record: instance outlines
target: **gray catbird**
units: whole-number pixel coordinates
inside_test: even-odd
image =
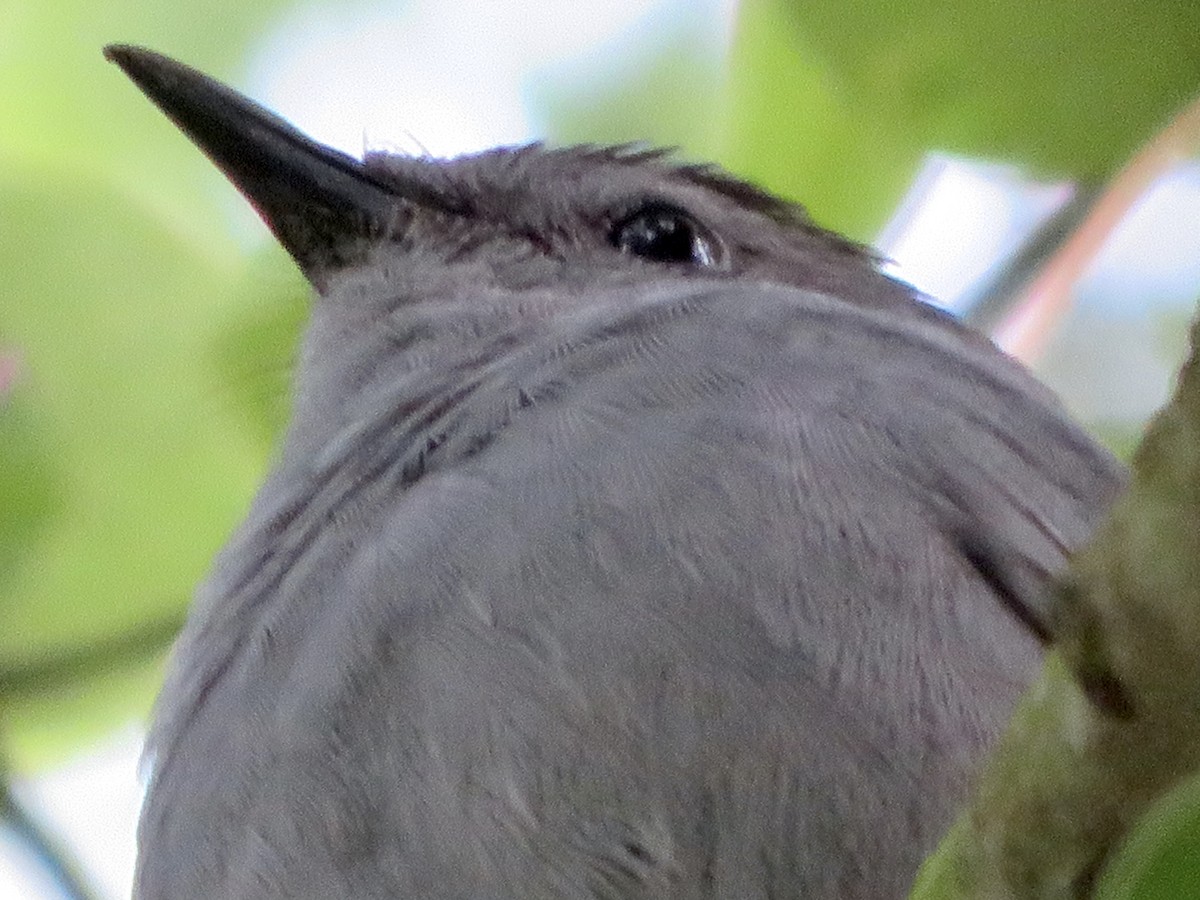
[[[1121,486],[1124,472],[1016,362],[882,273],[869,251],[817,227],[797,208],[720,171],[638,148],[502,149],[448,161],[370,153],[362,163],[315,143],[233,91],[182,65],[142,49],[115,45],[106,52],[246,194],[318,292],[299,361],[292,419],[273,471],[197,597],[160,700],[149,745],[153,771],[139,832],[138,898],[410,898],[492,900],[551,898],[899,898],[949,822],[1053,633],[1054,615],[1042,590]]]

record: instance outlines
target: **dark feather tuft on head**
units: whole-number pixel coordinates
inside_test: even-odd
[[[610,145],[585,144],[547,150],[543,142],[534,142],[515,149],[515,154],[548,153],[590,162],[633,166],[649,164],[658,166],[686,182],[728,199],[744,209],[763,216],[784,227],[805,233],[822,240],[836,250],[876,262],[882,260],[873,248],[821,227],[812,220],[803,205],[780,197],[713,164],[676,161],[677,147],[656,147],[634,142]]]

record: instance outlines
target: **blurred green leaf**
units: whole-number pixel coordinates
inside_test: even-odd
[[[21,358],[21,380],[0,406],[0,696],[5,742],[19,767],[42,763],[127,716],[144,714],[158,682],[158,660],[212,555],[237,520],[263,470],[269,441],[218,373],[228,371],[228,336],[244,326],[249,311],[237,308],[250,269],[230,237],[222,206],[233,190],[100,54],[106,41],[150,44],[228,77],[258,30],[286,3],[209,0],[183,7],[126,0],[97,4],[73,0],[50,4],[8,0],[0,6],[0,228],[0,346]],[[46,673],[47,683],[35,684],[30,673]],[[84,678],[89,660],[101,668]]]
[[[60,474],[61,486],[55,493],[56,515],[39,530],[37,557],[24,556],[7,576],[0,633],[0,664],[54,653],[56,648],[76,648],[135,627],[141,620],[182,608],[212,554],[241,511],[263,466],[263,448],[239,431],[212,385],[212,349],[233,297],[232,273],[107,185],[61,177],[52,186],[10,168],[0,187],[0,260],[20,262],[5,268],[5,289],[22,300],[0,308],[0,333],[22,351],[38,414],[59,427],[41,436],[38,452],[46,469]],[[23,496],[27,503],[49,502],[28,491],[28,466],[0,470],[0,495]],[[9,420],[20,408],[0,411]]]
[[[615,144],[632,142],[679,148],[683,154],[697,161],[707,161],[720,153],[721,120],[727,115],[722,97],[723,73],[716,53],[699,29],[700,22],[683,22],[677,29],[633,50],[616,71],[605,69],[594,72],[577,66],[560,77],[546,77],[531,88],[533,105],[540,110],[550,128],[547,136],[560,144],[592,143]]]
[[[0,391],[0,598],[11,589],[11,579],[22,560],[35,549],[40,536],[64,505],[65,491],[53,448],[61,440],[27,380],[22,378],[18,369],[17,383],[8,393]]]
[[[980,157],[1009,159],[1047,175],[1104,179],[1200,88],[1200,5],[1191,0],[1154,0],[1138,4],[1090,4],[1069,0],[975,0],[971,2],[895,3],[828,0],[744,0],[729,75],[729,111],[723,159],[738,171],[805,202],[826,225],[869,238],[895,206],[924,151],[931,147]]]
[[[1200,896],[1200,775],[1197,775],[1162,799],[1152,808],[1128,837],[1106,869],[1095,894],[1096,900],[1176,900]]]

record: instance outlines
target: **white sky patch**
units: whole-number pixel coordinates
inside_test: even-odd
[[[537,139],[536,117],[523,98],[523,85],[537,72],[604,49],[617,57],[623,45],[682,16],[708,16],[715,31],[730,35],[737,0],[529,0],[518,5],[504,0],[447,3],[442,0],[413,0],[354,11],[345,7],[309,7],[290,14],[270,35],[251,65],[246,89],[316,139],[359,157],[367,149],[399,149],[448,156]]]
[[[933,154],[926,161],[900,207],[878,241],[881,251],[893,260],[887,270],[917,287],[949,309],[993,267],[1006,259],[1043,219],[1069,199],[1072,188],[1066,183],[1039,183],[1024,176],[1017,168]],[[1195,288],[1200,282],[1200,162],[1180,165],[1155,184],[1118,226],[1076,288],[1077,294],[1117,314],[1137,316],[1147,312],[1145,305],[1191,304],[1197,299]]]
[[[144,735],[140,727],[130,725],[109,736],[105,741],[64,765],[33,780],[16,779],[15,789],[21,801],[36,808],[39,817],[51,823],[60,839],[69,846],[91,883],[107,897],[130,897],[135,855],[136,823],[142,795],[137,766]],[[16,842],[0,840],[0,900],[25,900],[55,896],[51,883]]]
[[[56,896],[56,884],[25,854],[23,845],[6,833],[0,831],[0,900],[33,900],[33,898],[52,897]]]
[[[1136,317],[1144,313],[1143,303],[1192,306],[1198,298],[1196,286],[1200,284],[1200,163],[1192,162],[1175,168],[1154,185],[1116,229],[1091,268],[1081,280],[1079,290],[1093,294],[1111,311]]]
[[[1025,179],[1016,168],[934,154],[928,157],[901,206],[878,240],[879,249],[894,261],[887,268],[890,273],[910,283],[946,307],[954,310],[956,299],[1011,253],[1035,225],[1069,199],[1072,190],[1068,184],[1042,184]]]

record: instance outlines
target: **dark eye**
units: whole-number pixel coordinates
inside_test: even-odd
[[[622,251],[654,262],[671,263],[686,263],[707,266],[716,262],[716,244],[688,214],[677,208],[664,204],[652,204],[641,208],[618,221],[612,228],[610,239],[614,246]]]

